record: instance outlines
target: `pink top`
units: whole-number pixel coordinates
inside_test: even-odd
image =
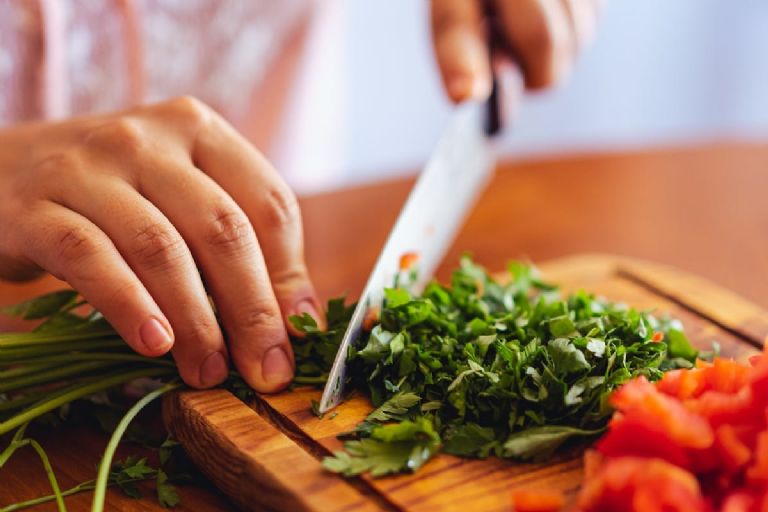
[[[244,124],[252,106],[254,89],[260,84],[281,47],[286,44],[310,5],[308,0],[0,0],[0,126],[24,121],[60,119],[76,115],[114,111],[137,103],[152,102],[183,94],[195,95],[220,112],[237,126]]]

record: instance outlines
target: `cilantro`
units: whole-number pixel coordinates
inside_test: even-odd
[[[370,437],[344,443],[345,451],[336,452],[333,457],[326,457],[323,462],[324,467],[328,470],[350,476],[358,475],[368,471],[375,477],[405,471],[415,471],[438,451],[440,444],[440,439],[429,417],[419,417],[413,421],[407,420],[397,423],[374,428]]]
[[[313,399],[312,401],[311,399],[311,408],[312,412],[318,419],[322,419],[324,415],[320,410],[320,406],[319,402]]]
[[[175,486],[168,482],[168,475],[163,471],[158,469],[156,483],[157,495],[159,503],[166,508],[170,508],[174,507],[180,503],[178,492]]]
[[[401,392],[392,396],[388,401],[384,403],[368,415],[365,421],[370,422],[383,422],[403,419],[405,414],[414,406],[420,402],[421,398],[414,393],[405,393]]]

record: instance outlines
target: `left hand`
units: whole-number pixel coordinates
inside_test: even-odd
[[[527,89],[540,89],[555,85],[566,76],[581,49],[593,33],[601,0],[491,0],[508,54],[503,56],[518,66]],[[487,98],[491,89],[491,53],[486,32],[483,0],[431,0],[431,20],[435,53],[444,86],[451,100],[456,103],[469,99],[482,100]],[[494,65],[504,63],[497,59],[494,53]]]

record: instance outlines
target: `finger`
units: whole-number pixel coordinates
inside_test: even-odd
[[[228,335],[233,361],[242,375],[253,388],[262,392],[274,392],[290,383],[294,370],[292,353],[278,302],[275,297],[261,249],[252,225],[245,213],[217,183],[187,161],[186,167],[176,164],[142,178],[142,192],[164,212],[184,236],[201,268]],[[185,196],[167,195],[164,191],[177,188],[184,182]]]
[[[596,25],[599,6],[597,0],[561,0],[570,25],[573,36],[573,49],[577,52],[583,48],[591,39],[594,33]]]
[[[296,196],[265,158],[259,152],[220,117],[214,116],[205,128],[198,135],[193,153],[193,158],[197,166],[221,186],[241,207],[253,225],[265,258],[274,291],[284,316],[308,313],[324,328],[324,316],[305,263],[302,220]]]
[[[109,238],[95,225],[79,214],[59,205],[42,200],[29,214],[19,219],[18,226],[19,232],[27,234],[21,238],[21,252],[35,264],[68,283],[82,294],[85,299],[105,317],[127,343],[138,353],[148,356],[159,356],[168,351],[174,344],[174,334],[167,319],[144,286],[119,253]]]
[[[456,103],[469,99],[486,100],[491,91],[491,77],[489,61],[489,50],[483,28],[483,18],[480,2],[473,0],[431,0],[431,20],[434,51],[444,85],[451,99]]]
[[[154,298],[172,325],[178,340],[173,349],[173,354],[183,380],[193,387],[203,388],[220,384],[227,376],[227,354],[224,341],[192,256],[179,232],[161,212],[127,183],[117,178],[100,174],[73,186],[66,183],[59,188],[55,199],[88,219],[105,233]]]
[[[567,14],[560,0],[517,0],[513,1],[496,0],[496,5],[503,31],[509,43],[513,48],[523,70],[526,86],[532,89],[536,89],[551,86],[563,77],[570,67],[575,53],[574,48],[575,40]]]

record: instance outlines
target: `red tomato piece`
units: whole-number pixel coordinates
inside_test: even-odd
[[[602,454],[608,457],[622,457],[626,456],[656,458],[661,459],[688,469],[691,465],[691,460],[687,450],[676,441],[664,427],[651,416],[638,414],[627,416],[619,421],[612,422],[607,433],[598,441],[596,448]]]
[[[561,510],[564,505],[564,498],[562,493],[541,489],[517,489],[512,491],[512,506],[514,512],[557,512]]]
[[[719,427],[715,433],[717,450],[726,469],[733,471],[737,471],[747,464],[751,459],[751,449],[740,438],[734,425],[726,424]]]
[[[660,392],[682,399],[698,396],[704,389],[705,384],[702,371],[701,369],[681,369],[670,371],[664,374],[661,380],[656,383],[656,387]]]
[[[415,252],[408,252],[401,255],[399,262],[399,267],[401,271],[405,271],[409,270],[418,262],[419,258],[419,254]]]
[[[703,370],[704,377],[707,389],[729,393],[733,393],[744,387],[748,382],[752,369],[748,366],[730,359],[720,358],[716,358],[713,362],[712,366]]]
[[[686,448],[704,449],[712,445],[714,438],[713,431],[705,419],[687,409],[681,402],[670,396],[660,393],[654,385],[647,381],[643,376],[629,382],[617,390],[610,399],[610,403],[625,415],[624,421],[630,416],[637,418],[635,423],[637,427],[647,424],[649,434],[654,436],[656,431],[661,430],[673,441]]]
[[[752,390],[748,387],[744,387],[734,394],[725,393],[716,391],[707,391],[697,398],[689,399],[684,402],[685,407],[688,411],[706,419],[714,428],[724,423],[753,424],[762,423],[764,415],[761,409],[754,404]]]
[[[720,512],[751,512],[756,502],[756,498],[749,493],[744,491],[736,491],[729,494],[724,500],[720,508]]]
[[[768,429],[757,435],[754,457],[754,464],[749,467],[746,473],[748,482],[754,485],[764,488],[768,487]]]
[[[362,325],[363,330],[367,331],[371,331],[375,325],[379,322],[380,316],[380,309],[377,307],[372,307],[367,310],[363,320]]]
[[[632,457],[622,457],[614,459],[608,459],[598,475],[586,481],[578,499],[579,510],[583,512],[616,512],[620,511],[649,512],[706,512],[707,508],[695,477],[690,473],[663,460]]]

